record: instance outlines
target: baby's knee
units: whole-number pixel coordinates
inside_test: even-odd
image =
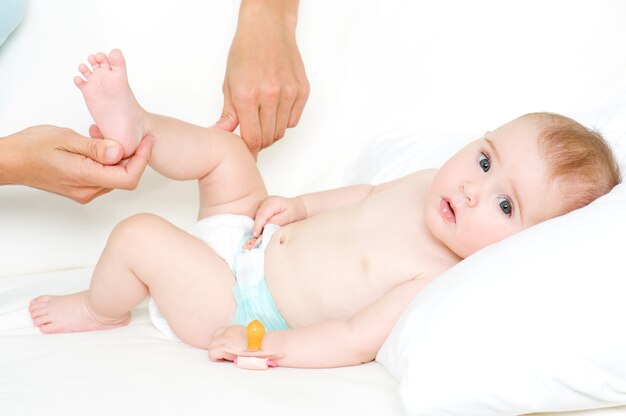
[[[131,243],[134,245],[140,244],[140,243],[154,238],[156,233],[166,225],[170,225],[171,224],[164,219],[156,215],[148,213],[140,213],[127,218],[116,225],[111,234],[110,240],[122,240],[127,244]]]

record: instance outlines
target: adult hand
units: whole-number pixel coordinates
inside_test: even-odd
[[[295,38],[298,0],[272,1],[242,0],[237,30],[230,49],[223,86],[224,102],[222,115],[216,126],[224,130],[233,131],[239,124],[241,136],[255,157],[259,150],[268,146],[285,135],[286,129],[297,125],[309,95],[309,84]]]
[[[130,159],[122,160],[123,148],[114,141],[87,138],[69,129],[52,126],[34,126],[0,140],[0,184],[21,184],[41,189],[68,197],[80,203],[86,203],[110,191],[114,188],[130,190],[136,188],[150,157],[154,138],[150,136],[143,138],[134,155]]]

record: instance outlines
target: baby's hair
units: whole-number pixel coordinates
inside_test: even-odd
[[[540,132],[538,140],[539,148],[548,164],[548,173],[551,181],[557,181],[558,185],[564,192],[566,198],[563,208],[565,213],[587,205],[599,197],[607,193],[620,182],[620,171],[619,166],[609,145],[597,131],[587,128],[576,121],[567,117],[553,113],[542,112],[527,114],[521,117],[529,117],[536,118],[539,123]]]

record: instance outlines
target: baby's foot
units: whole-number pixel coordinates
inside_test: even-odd
[[[82,92],[89,111],[104,137],[119,142],[125,150],[124,157],[132,155],[144,134],[144,129],[142,123],[144,112],[135,98],[128,83],[125,61],[120,49],[113,49],[108,56],[102,52],[88,57],[88,61],[92,67],[91,71],[85,64],[80,64],[78,68],[83,77],[75,76],[74,82]]]
[[[34,299],[30,302],[29,311],[34,324],[43,333],[60,333],[75,332],[110,329],[126,325],[130,319],[130,312],[125,317],[113,319],[96,316],[89,308],[86,301],[87,292],[79,292],[74,294],[63,296],[55,296],[45,295]]]

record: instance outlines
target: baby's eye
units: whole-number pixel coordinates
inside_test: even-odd
[[[506,198],[502,198],[500,202],[499,203],[500,208],[504,214],[510,217],[512,212],[512,205],[510,201]]]
[[[488,172],[490,168],[490,160],[488,156],[483,153],[482,152],[478,162],[481,168],[484,172]]]

